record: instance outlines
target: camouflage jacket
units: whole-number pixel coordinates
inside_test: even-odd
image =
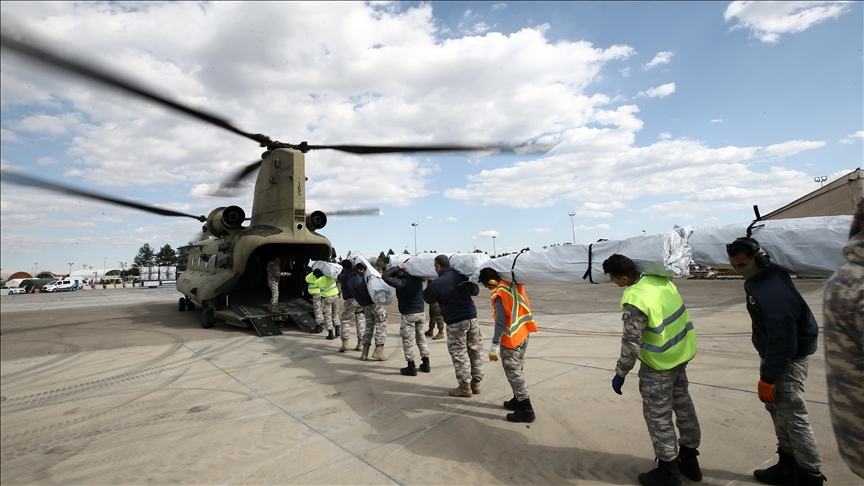
[[[864,407],[864,331],[864,198],[859,203],[854,217],[849,242],[843,252],[847,261],[835,272],[826,285],[824,300],[824,339],[829,405],[836,438],[841,455],[854,473],[864,479],[864,422],[862,418]]]
[[[636,307],[630,304],[625,304],[622,316],[623,326],[622,344],[620,357],[616,365],[616,373],[620,376],[625,377],[634,366],[637,360],[643,342],[642,335],[648,323],[648,316]]]

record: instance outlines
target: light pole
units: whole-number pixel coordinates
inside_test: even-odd
[[[823,187],[824,187],[824,183],[827,179],[827,177],[823,175],[824,176],[814,177],[814,182],[819,183],[820,183],[820,188]]]
[[[105,279],[106,267],[107,257],[103,257],[103,274],[102,278],[103,284]]]
[[[419,226],[419,222],[413,222],[412,225],[414,227],[415,245],[415,256],[418,255],[417,246],[417,226]]]
[[[75,263],[70,263],[68,264],[69,266],[69,275],[71,278],[72,267],[74,264]]]
[[[568,212],[568,214],[571,218],[571,225],[573,236],[573,242],[574,246],[576,244],[575,233],[575,223],[573,217],[574,217],[576,213],[574,212]]]
[[[493,242],[493,256],[495,256],[497,255],[497,251],[495,242],[496,236],[494,235],[492,236]]]
[[[35,278],[38,273],[38,262],[36,263],[34,263],[34,273],[33,277]]]
[[[643,236],[647,236],[647,234],[646,230],[642,229],[644,230],[642,230]]]

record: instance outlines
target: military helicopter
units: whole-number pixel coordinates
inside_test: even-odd
[[[184,296],[178,300],[178,311],[201,309],[200,321],[203,328],[212,328],[217,319],[243,327],[253,327],[261,337],[282,334],[278,326],[292,322],[309,333],[316,327],[308,297],[304,297],[306,267],[311,260],[329,260],[335,256],[330,240],[317,232],[327,224],[327,215],[320,210],[307,213],[306,202],[305,154],[311,150],[329,149],[356,154],[408,153],[434,152],[445,153],[485,152],[489,153],[547,151],[552,147],[505,146],[500,144],[483,146],[445,145],[391,146],[295,144],[276,142],[265,135],[248,133],[233,126],[223,119],[172,101],[150,90],[83,61],[59,57],[43,47],[17,40],[0,33],[0,45],[25,57],[136,95],[252,140],[266,148],[260,160],[248,165],[228,179],[214,195],[225,195],[245,178],[257,172],[250,217],[238,206],[217,207],[206,216],[198,216],[152,206],[59,184],[4,170],[2,181],[83,197],[165,216],[190,217],[204,223],[200,240],[190,245],[186,270],[178,277],[177,288]],[[266,280],[266,265],[277,257],[291,276],[280,280],[278,313],[269,309],[270,292]],[[353,215],[378,214],[377,210],[336,211],[330,215]]]

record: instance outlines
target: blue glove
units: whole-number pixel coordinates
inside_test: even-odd
[[[612,387],[615,392],[620,395],[622,395],[621,386],[624,384],[625,378],[620,376],[616,373],[612,381]]]

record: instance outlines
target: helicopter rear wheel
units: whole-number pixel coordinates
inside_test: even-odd
[[[181,297],[179,300],[178,305],[178,310],[181,311],[185,311],[187,307],[186,299]]]
[[[213,308],[208,306],[202,310],[201,318],[201,322],[202,328],[207,329],[212,328],[215,323],[215,312]]]

